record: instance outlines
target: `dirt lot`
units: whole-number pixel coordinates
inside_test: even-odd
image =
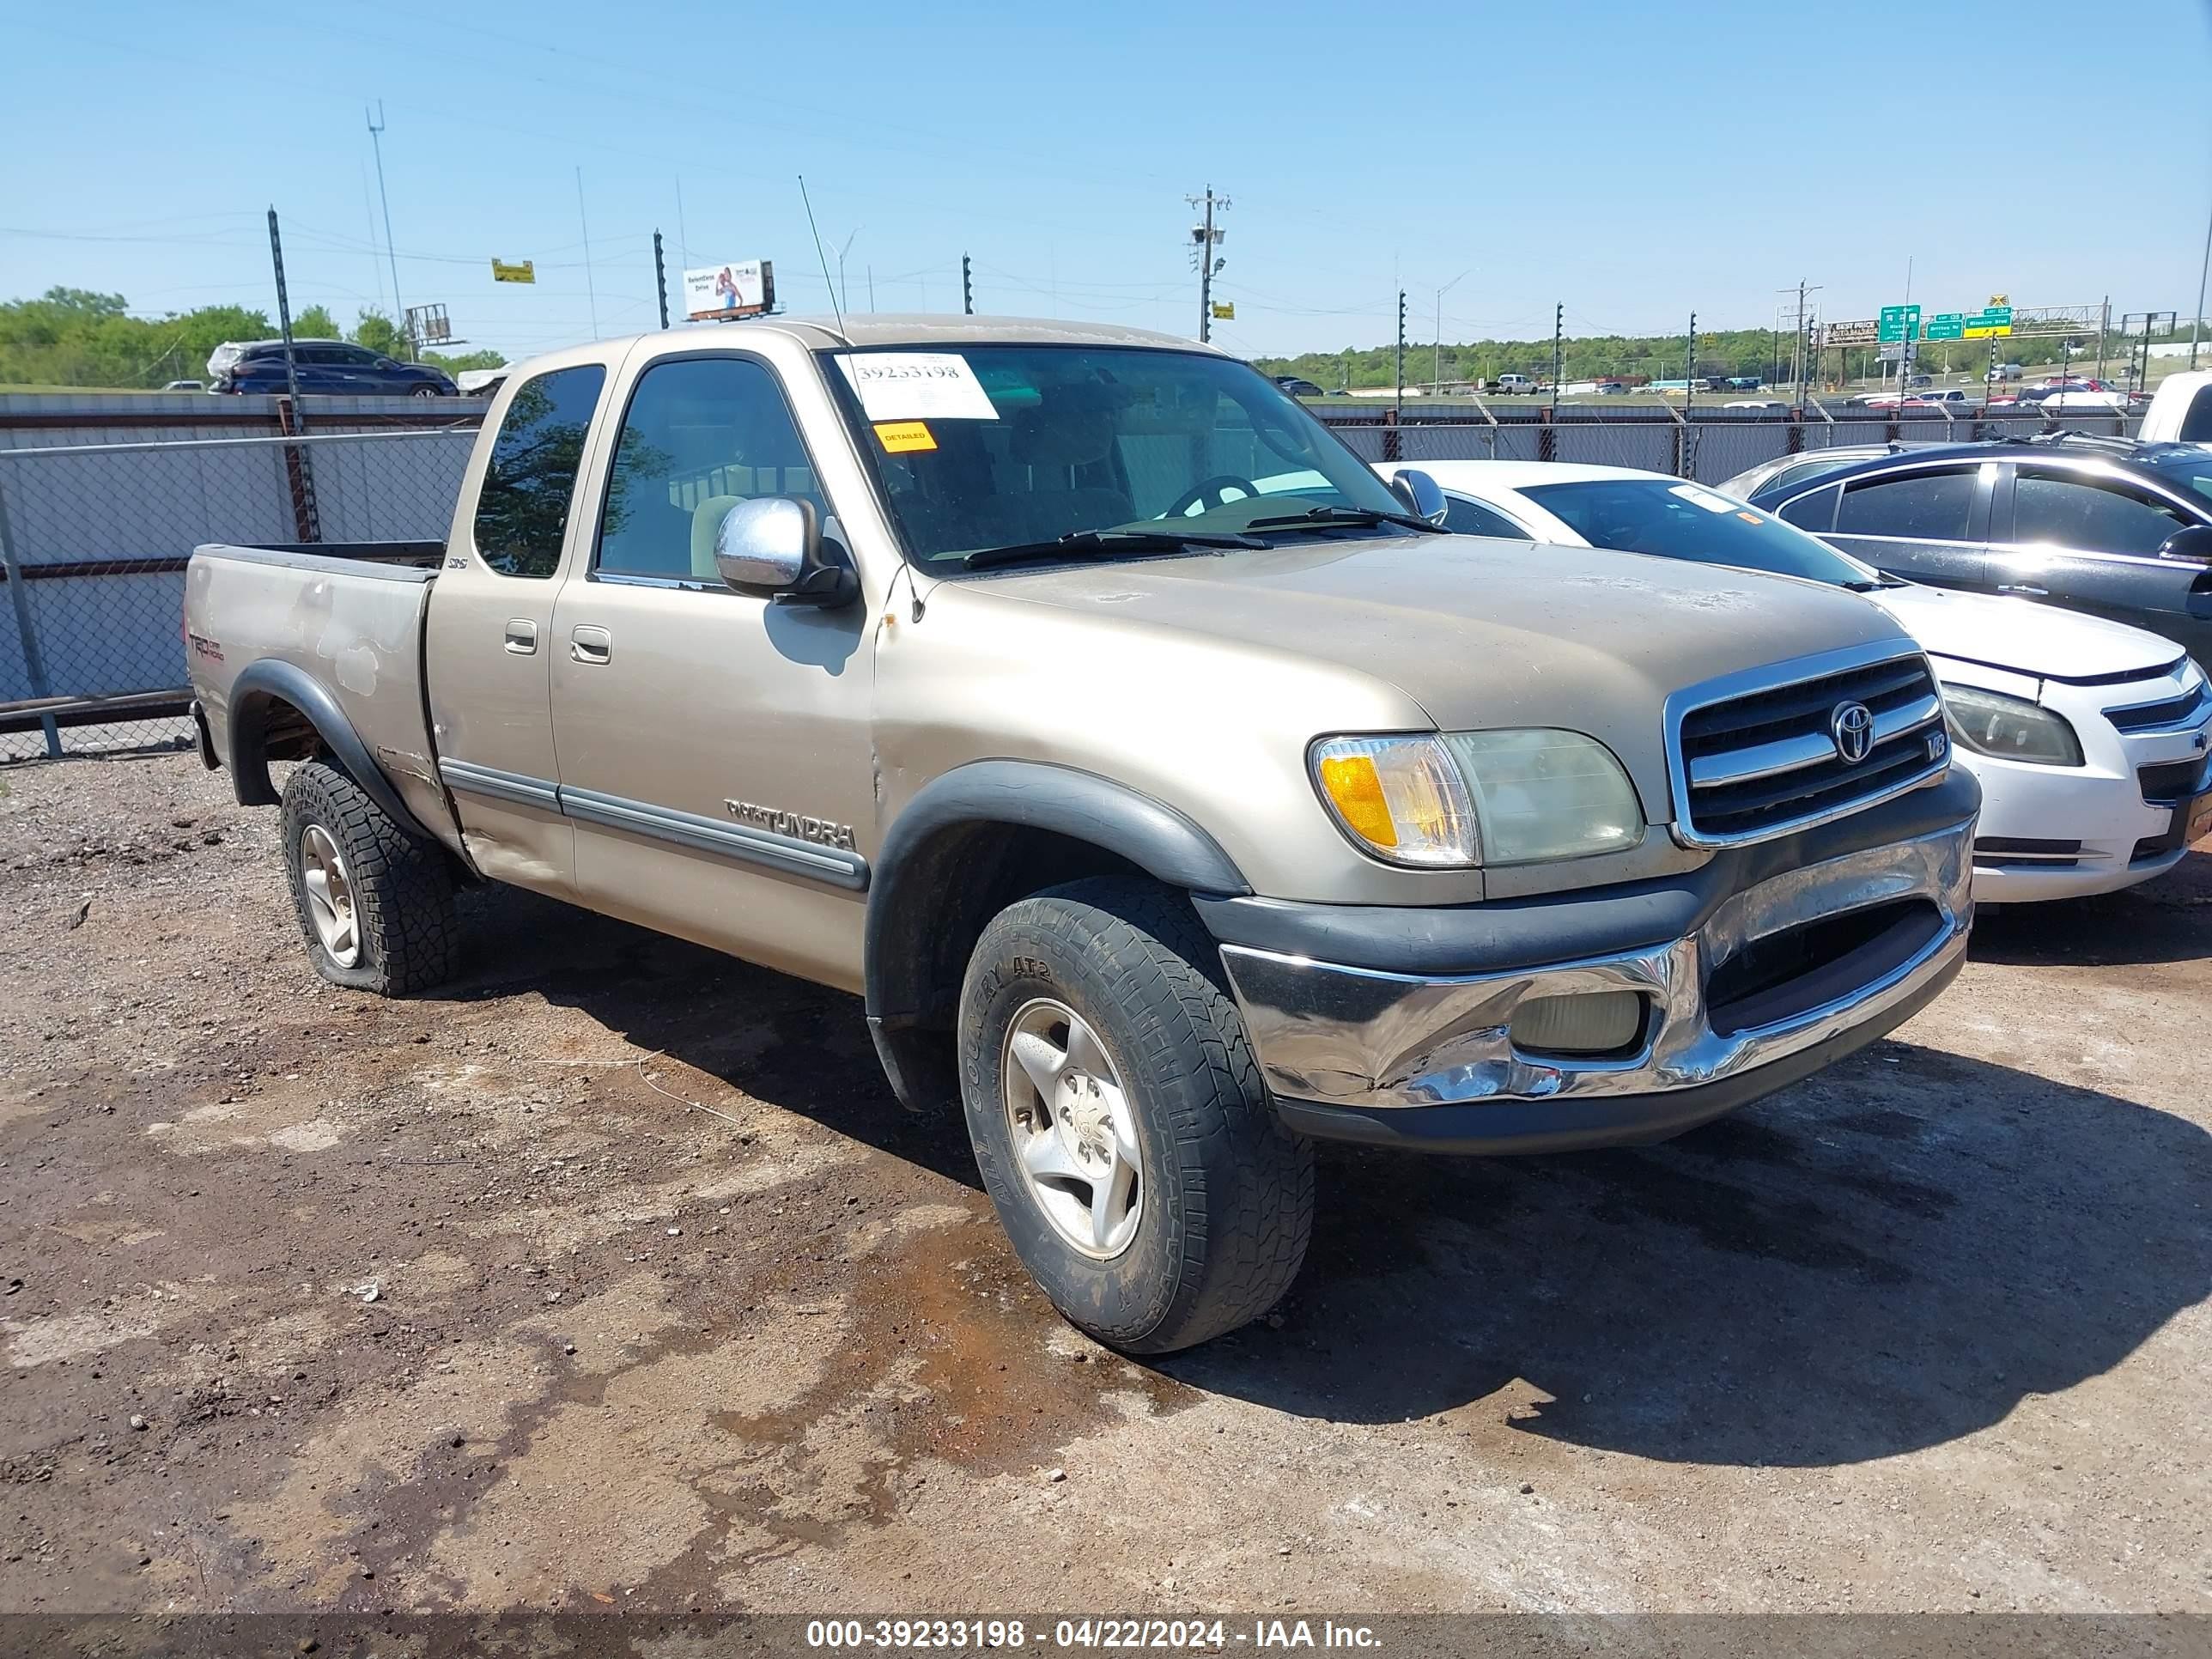
[[[2211,859],[2132,896],[1986,918],[1966,975],[1894,1040],[1732,1120],[1655,1150],[1496,1164],[1327,1152],[1320,1228],[1304,1278],[1275,1318],[1165,1365],[1133,1365],[1076,1337],[1029,1287],[988,1211],[957,1123],[909,1120],[888,1097],[853,1000],[522,895],[473,895],[471,976],[441,1000],[394,1005],[322,987],[308,972],[282,887],[271,812],[240,811],[188,756],[0,771],[0,1342],[5,1342],[0,1607],[11,1610],[537,1607],[934,1609],[2212,1610]]]

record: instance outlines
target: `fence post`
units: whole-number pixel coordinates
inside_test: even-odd
[[[295,530],[300,543],[319,544],[321,541],[319,509],[314,492],[312,456],[302,447],[288,443],[282,447]],[[293,399],[288,396],[278,397],[278,428],[286,436],[304,435],[305,422]]]
[[[1539,422],[1538,459],[1545,463],[1557,460],[1557,430],[1553,422],[1554,410],[1547,405],[1538,409]]]
[[[1382,442],[1382,460],[1393,462],[1402,460],[1402,440],[1399,427],[1398,411],[1395,408],[1383,411],[1382,422],[1385,429]]]
[[[0,465],[0,575],[4,575],[14,611],[20,641],[33,696],[39,698],[51,697],[52,693],[31,615],[25,580],[14,550],[6,508],[5,479],[9,475],[6,467]],[[58,759],[63,756],[57,722],[51,712],[42,716],[41,724],[48,757]]]

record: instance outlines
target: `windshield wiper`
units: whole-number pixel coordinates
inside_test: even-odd
[[[1324,505],[1295,514],[1257,517],[1247,522],[1247,530],[1273,529],[1277,530],[1319,529],[1340,526],[1371,526],[1391,524],[1425,532],[1451,533],[1443,527],[1413,514]]]
[[[1267,543],[1250,535],[1197,532],[1181,532],[1146,530],[1093,530],[1073,532],[1057,538],[981,549],[964,555],[961,562],[965,568],[977,568],[1023,561],[1079,556],[1092,553],[1178,551],[1193,547],[1227,549],[1265,549]]]

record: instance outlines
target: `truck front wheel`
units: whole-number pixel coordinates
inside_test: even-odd
[[[1061,1314],[1101,1342],[1130,1353],[1164,1354],[1196,1345],[1267,1312],[1297,1276],[1310,1232],[1314,1200],[1313,1152],[1278,1124],[1234,1005],[1219,983],[1216,952],[1181,894],[1137,881],[1096,878],[1014,903],[984,928],[964,978],[959,1028],[963,1105],[982,1180],[1019,1257]]]
[[[283,789],[281,819],[289,884],[310,957],[319,975],[335,984],[388,996],[404,996],[451,978],[457,964],[458,944],[452,872],[445,851],[401,830],[351,777],[332,766],[316,761],[296,767]]]

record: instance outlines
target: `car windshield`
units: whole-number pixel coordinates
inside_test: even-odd
[[[1374,474],[1295,400],[1249,366],[1210,354],[1133,346],[963,343],[957,350],[903,348],[825,353],[825,369],[862,450],[875,463],[896,530],[912,559],[951,565],[986,550],[1041,549],[1074,537],[1066,550],[1089,558],[1158,550],[1164,536],[1240,536],[1257,520],[1313,520],[1302,526],[1262,523],[1259,534],[1360,532],[1407,509]],[[1141,532],[1117,538],[1089,532]]]
[[[1778,519],[1702,486],[1660,479],[1623,478],[1524,486],[1521,492],[1568,525],[1583,539],[1598,547],[1789,575],[1861,589],[1884,585],[1881,574]]]
[[[2188,444],[2141,455],[2138,459],[2154,469],[2166,484],[2185,490],[2198,499],[2209,509],[2212,509],[2212,446]]]

